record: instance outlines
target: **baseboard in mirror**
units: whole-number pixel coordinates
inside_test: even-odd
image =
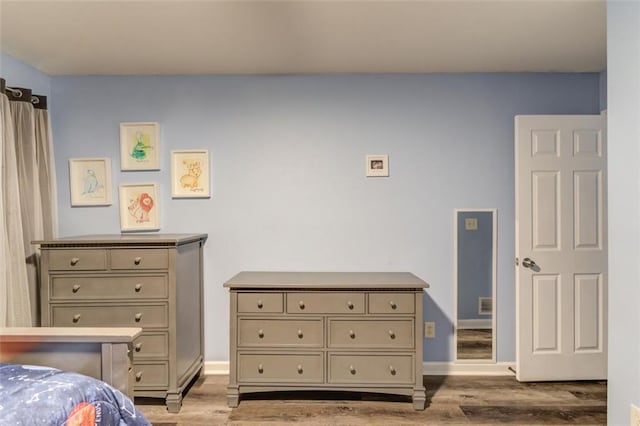
[[[515,369],[515,363],[511,362],[489,363],[465,363],[443,362],[424,362],[423,367],[424,375],[485,375],[498,376],[502,375],[507,376],[514,375],[513,371],[509,368]],[[229,361],[206,361],[204,364],[204,375],[229,375]]]
[[[205,361],[204,366],[204,375],[229,375],[229,361]]]
[[[462,319],[458,321],[458,329],[492,329],[492,319]]]

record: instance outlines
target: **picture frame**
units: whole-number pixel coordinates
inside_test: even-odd
[[[388,155],[375,154],[377,155],[366,155],[366,177],[389,177],[389,164]]]
[[[158,198],[158,185],[155,183],[136,183],[132,184],[120,184],[119,189],[120,214],[121,232],[136,231],[151,231],[160,229]]]
[[[159,128],[159,124],[155,122],[128,122],[124,123],[120,123],[120,145],[121,171],[160,170]]]
[[[111,162],[110,158],[105,157],[103,158],[69,158],[69,178],[71,206],[107,206],[112,204],[112,189]]]
[[[171,168],[172,198],[210,198],[210,176],[209,155],[208,150],[204,149],[198,150],[171,150]]]

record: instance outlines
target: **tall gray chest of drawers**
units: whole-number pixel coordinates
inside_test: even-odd
[[[287,390],[332,390],[386,393],[412,396],[414,409],[423,410],[425,405],[425,389],[423,384],[422,353],[422,292],[429,285],[411,273],[259,272],[241,272],[224,284],[230,291],[230,376],[228,390],[228,405],[236,408],[243,393]]]
[[[42,326],[79,327],[142,327],[143,333],[133,342],[134,393],[136,397],[165,398],[169,412],[178,412],[181,407],[183,390],[194,377],[200,374],[203,366],[204,339],[203,334],[203,285],[202,252],[207,234],[123,234],[119,235],[91,235],[36,242],[41,246],[41,306]]]

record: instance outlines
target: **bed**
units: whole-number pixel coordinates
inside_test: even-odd
[[[0,328],[0,424],[28,425],[32,424],[53,425],[149,425],[149,423],[132,403],[133,383],[131,364],[132,341],[141,334],[141,328],[64,328],[44,327],[40,328]]]

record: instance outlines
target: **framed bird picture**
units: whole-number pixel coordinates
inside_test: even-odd
[[[69,161],[69,173],[71,204],[73,206],[106,206],[112,204],[111,166],[110,158],[71,158]]]

